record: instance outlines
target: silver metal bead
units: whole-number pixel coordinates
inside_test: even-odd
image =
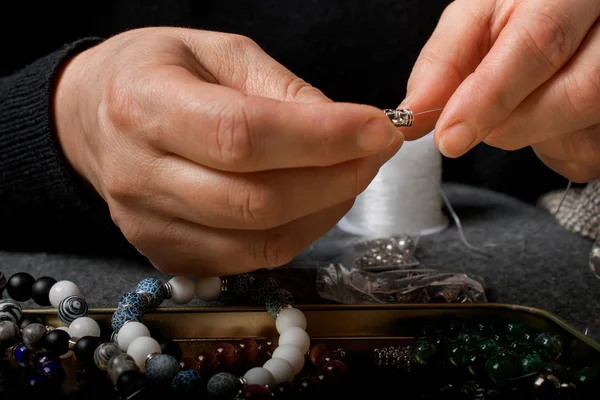
[[[414,122],[414,115],[412,110],[408,109],[386,109],[382,111],[384,111],[386,115],[390,118],[391,122],[397,127],[411,127]]]
[[[171,299],[172,297],[173,292],[173,288],[171,284],[168,282],[167,282],[162,285],[164,286],[166,295],[165,296],[166,299]]]

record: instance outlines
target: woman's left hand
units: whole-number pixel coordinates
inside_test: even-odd
[[[435,129],[435,139],[440,152],[449,157],[459,157],[481,142],[506,150],[514,150],[530,146],[547,166],[574,182],[586,182],[600,177],[600,0],[457,0],[446,9],[435,31],[418,58],[408,84],[407,97],[400,106],[417,112],[446,105],[444,111],[415,117],[415,127],[402,129],[406,139],[413,140]]]

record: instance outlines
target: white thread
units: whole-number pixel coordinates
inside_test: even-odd
[[[447,227],[449,221],[442,211],[442,198],[438,190],[442,176],[442,157],[434,143],[432,132],[417,141],[406,141],[399,152],[384,165],[366,190],[358,196],[353,207],[338,224],[339,228],[348,233],[365,237],[382,237],[403,234],[407,234],[415,237],[438,233]]]

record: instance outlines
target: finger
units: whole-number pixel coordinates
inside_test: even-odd
[[[147,199],[151,208],[164,215],[173,217],[212,227],[227,229],[267,229],[286,224],[297,219],[332,207],[337,204],[354,198],[364,190],[376,175],[381,165],[401,147],[399,142],[380,156],[376,155],[327,167],[311,167],[294,169],[276,170],[243,174],[225,172],[204,168],[180,158],[166,158],[160,161],[160,167],[154,169],[149,185],[154,188],[153,195]]]
[[[247,97],[232,89],[199,81],[195,76],[182,69],[164,68],[152,75],[161,85],[166,86],[163,96],[149,96],[144,101],[150,103],[148,114],[152,115],[156,121],[150,128],[145,130],[146,139],[156,149],[172,153],[209,167],[225,171],[242,172],[314,166],[325,166],[371,155],[389,147],[402,135],[392,124],[382,111],[373,107],[351,104],[327,103],[322,104],[285,102],[259,97]]]
[[[353,201],[349,201],[318,213],[300,219],[279,227],[263,231],[241,230],[224,230],[205,227],[187,222],[168,219],[156,221],[132,238],[130,242],[160,270],[172,274],[179,274],[189,276],[223,276],[244,273],[263,268],[277,267],[287,263],[317,239],[329,231],[351,208]],[[157,246],[157,238],[161,239]]]
[[[486,142],[490,145],[508,150],[513,150],[546,141],[554,136],[562,136],[569,132],[578,131],[596,124],[600,123],[600,54],[598,50],[600,43],[600,26],[598,22],[588,34],[577,53],[564,69],[539,88],[516,108],[509,118],[505,121],[486,138]]]
[[[584,129],[561,136],[557,136],[533,146],[534,149],[538,155],[542,154],[556,160],[574,162],[592,167],[600,164],[600,125],[595,125]]]
[[[600,178],[600,166],[596,165],[592,166],[572,161],[559,160],[542,154],[537,155],[544,164],[554,171],[575,183],[586,183],[596,179]]]
[[[436,141],[443,154],[449,157],[458,157],[480,142],[495,128],[505,120],[527,96],[556,73],[572,56],[597,18],[600,11],[600,2],[593,0],[548,0],[535,2],[519,2],[515,8],[491,49],[473,74],[466,79],[452,96],[436,126]]]
[[[433,109],[444,106],[457,88],[475,69],[489,47],[487,40],[489,36],[488,32],[493,10],[487,1],[463,2],[457,1],[447,7],[431,37],[422,50],[413,68],[407,86],[407,95],[399,108],[409,108],[416,112]],[[426,114],[416,117],[413,127],[403,129],[406,140],[414,140],[432,131],[439,116],[440,112]]]

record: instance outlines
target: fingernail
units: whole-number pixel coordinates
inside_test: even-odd
[[[441,134],[441,138],[439,143],[440,151],[447,157],[458,157],[464,154],[474,143],[478,137],[477,133],[466,123],[459,123],[449,127]]]
[[[358,137],[358,145],[361,150],[365,152],[370,152],[382,150],[387,148],[393,144],[401,133],[388,121],[377,119],[372,119],[364,125]]]

